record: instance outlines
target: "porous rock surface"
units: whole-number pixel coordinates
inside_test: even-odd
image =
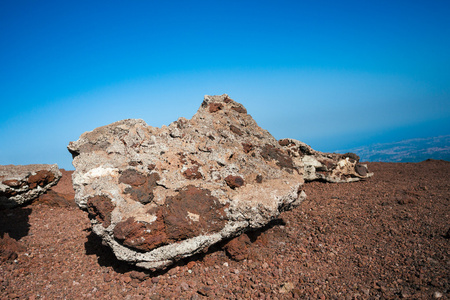
[[[369,172],[367,165],[359,163],[360,157],[353,153],[337,154],[339,153],[327,153],[314,150],[309,145],[294,139],[283,139],[279,141],[279,143],[292,159],[296,166],[303,166],[304,181],[313,181],[317,180],[335,183],[341,183],[358,181],[373,176],[373,173]]]
[[[79,207],[88,211],[93,230],[113,251],[117,258],[133,263],[139,267],[150,269],[164,268],[179,259],[193,255],[222,240],[238,235],[244,231],[264,226],[285,210],[289,210],[298,205],[307,196],[301,189],[303,182],[301,161],[296,163],[270,133],[260,128],[242,105],[232,100],[227,95],[217,96],[206,96],[197,113],[189,120],[181,118],[167,126],[160,128],[148,126],[143,120],[131,119],[119,121],[82,134],[79,140],[70,143],[68,147],[73,156],[75,199]]]
[[[24,204],[38,197],[58,182],[62,175],[56,163],[52,165],[46,164],[32,164],[30,165],[0,165],[0,208],[13,208]]]

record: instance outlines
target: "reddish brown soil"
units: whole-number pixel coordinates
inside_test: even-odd
[[[450,298],[450,207],[450,163],[442,161],[428,161],[420,163],[369,163],[369,168],[376,175],[368,181],[346,184],[308,183],[304,186],[309,199],[293,211],[284,213],[262,231],[249,234],[249,238],[241,238],[225,247],[218,246],[207,253],[185,261],[163,272],[155,273],[142,272],[116,260],[113,255],[91,232],[87,213],[69,205],[50,206],[38,201],[27,207],[0,211],[0,232],[18,240],[27,250],[17,252],[18,256],[0,264],[0,299],[188,299],[200,299],[206,297],[217,299],[391,299],[403,298],[416,299]],[[236,261],[227,256],[226,248],[241,261]]]

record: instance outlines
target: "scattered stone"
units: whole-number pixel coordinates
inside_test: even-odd
[[[197,290],[198,294],[202,295],[203,296],[209,297],[212,296],[212,292],[211,288],[207,286],[202,286],[204,287],[201,287]]]
[[[183,280],[180,284],[181,289],[184,291],[188,291],[189,289],[189,285],[184,281]]]
[[[303,176],[305,181],[312,181],[316,180],[337,183],[358,181],[373,176],[373,173],[369,172],[366,164],[360,164],[359,161],[360,157],[353,153],[338,154],[336,153],[326,153],[314,150],[309,145],[294,139],[283,139],[279,141],[279,143],[289,155],[292,160],[294,165],[298,168],[303,168],[304,170]]]
[[[33,164],[35,165],[0,165],[0,208],[13,208],[29,202],[37,198],[58,182],[62,175],[57,165]]]
[[[93,230],[113,251],[117,258],[147,269],[160,269],[170,265],[175,261],[203,251],[217,242],[234,237],[247,230],[261,228],[279,215],[282,211],[289,210],[299,205],[306,196],[301,188],[303,183],[302,165],[295,165],[292,157],[267,131],[260,128],[242,105],[232,100],[227,95],[217,96],[205,96],[203,103],[191,120],[181,118],[169,125],[158,128],[149,126],[142,120],[130,119],[116,122],[82,134],[78,141],[71,142],[68,147],[73,156],[73,164],[76,169],[73,175],[73,184],[76,192],[75,200],[79,207],[88,211]]]
[[[243,177],[230,175],[226,177],[225,180],[228,186],[233,189],[240,187],[244,185],[244,180],[241,178]]]
[[[194,261],[190,261],[187,265],[188,269],[191,269],[195,266],[196,262]]]
[[[135,279],[137,279],[139,281],[143,281],[149,278],[150,275],[144,272],[135,271],[131,271],[129,274],[130,278]]]
[[[242,261],[248,257],[248,247],[250,243],[250,239],[247,234],[243,234],[231,240],[224,245],[224,248],[229,256],[234,260],[238,261]]]
[[[279,291],[279,293],[283,294],[290,293],[294,288],[295,287],[293,283],[291,282],[287,282],[283,283]]]

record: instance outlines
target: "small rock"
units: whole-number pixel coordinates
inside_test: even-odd
[[[149,278],[149,274],[148,274],[144,272],[135,271],[131,271],[129,274],[129,275],[132,279],[136,279],[140,281],[143,281]]]
[[[152,279],[151,277],[151,282],[155,284],[156,284],[160,281],[159,277],[153,277]]]
[[[202,286],[204,287],[200,287],[197,291],[197,293],[199,293],[201,295],[209,297],[211,294],[211,288],[206,286]]]
[[[111,282],[112,280],[112,276],[108,273],[107,273],[103,275],[103,280],[106,282]]]
[[[287,282],[283,283],[279,291],[279,293],[283,294],[290,293],[294,288],[295,287],[293,283],[291,282]]]
[[[241,234],[241,235],[231,240],[224,245],[224,248],[229,256],[234,260],[238,261],[242,261],[248,257],[248,246],[250,243],[250,239],[247,234]]]
[[[240,187],[244,185],[244,180],[241,178],[243,177],[230,175],[226,177],[225,180],[228,186],[233,189]]]
[[[185,282],[184,281],[180,283],[180,288],[181,286],[182,290],[187,291],[189,290],[189,285]]]

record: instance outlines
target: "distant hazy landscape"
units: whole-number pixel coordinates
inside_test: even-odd
[[[358,154],[362,161],[377,162],[419,162],[428,159],[445,160],[450,161],[450,135],[446,135],[442,136],[425,138],[410,139],[397,142],[376,144],[349,149],[335,151],[339,153],[350,152]]]

